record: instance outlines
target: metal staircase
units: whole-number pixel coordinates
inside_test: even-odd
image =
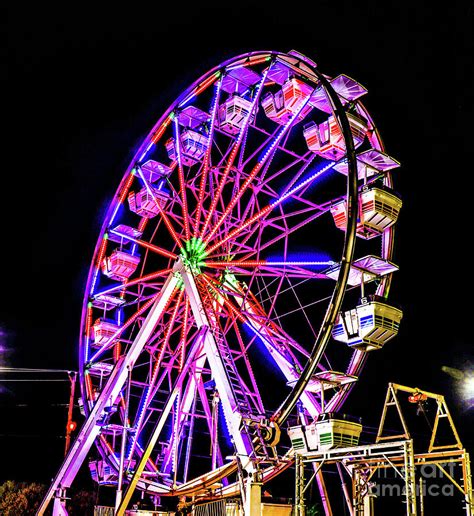
[[[202,286],[198,286],[199,293],[210,325],[210,329],[214,339],[219,356],[224,367],[227,380],[242,419],[240,431],[244,433],[252,447],[254,455],[253,459],[258,459],[262,461],[268,460],[276,457],[274,450],[268,446],[262,434],[262,422],[264,415],[253,410],[249,398],[241,381],[232,353],[226,343],[221,330],[217,313],[214,306],[215,301],[208,290]]]

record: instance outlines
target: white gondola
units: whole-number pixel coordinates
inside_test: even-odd
[[[356,446],[358,445],[361,432],[363,427],[360,421],[354,421],[354,418],[343,414],[329,413],[321,413],[318,417],[316,421],[308,425],[299,425],[288,428],[288,434],[295,452],[304,455],[336,448]]]
[[[232,94],[219,108],[219,125],[220,129],[229,134],[237,134],[240,130],[246,120],[248,119],[252,104],[252,102],[236,94]],[[253,112],[250,118],[250,123],[254,120],[255,116]]]
[[[117,472],[106,461],[102,460],[98,460],[89,462],[89,467],[92,479],[92,480],[101,485],[112,485],[117,483]]]
[[[243,94],[259,82],[261,78],[261,76],[250,68],[243,66],[244,67],[235,68],[226,72],[222,80],[222,90],[230,94],[235,93],[239,95]]]
[[[396,223],[402,206],[402,200],[392,190],[385,187],[375,186],[366,186],[359,194],[359,214],[357,226],[357,236],[364,239],[370,239],[379,236],[388,228]],[[331,211],[336,227],[345,231],[347,226],[347,201],[343,200],[331,206]]]
[[[318,438],[315,424],[314,423],[307,425],[299,425],[288,428],[288,434],[293,448],[296,453],[304,454],[318,450]]]
[[[368,255],[354,260],[351,265],[347,282],[347,285],[352,286],[356,286],[368,283],[388,274],[398,271],[398,266],[391,262],[375,255]],[[337,281],[340,273],[341,263],[336,263],[323,272],[325,275],[330,278]]]
[[[132,255],[124,251],[115,249],[109,257],[104,258],[102,265],[102,272],[108,277],[122,282],[128,279],[135,271],[140,261],[140,257],[136,255]]]
[[[115,455],[110,455],[108,460],[103,459],[95,460],[89,462],[89,469],[91,473],[92,479],[100,485],[113,485],[117,484],[118,478],[118,472],[119,458]],[[125,459],[124,464],[125,468],[131,467],[132,468],[136,466],[136,461]],[[144,513],[142,510],[142,514],[150,514],[148,511]],[[116,467],[111,466],[110,462],[116,465]]]
[[[143,231],[133,227],[123,224],[119,224],[110,230],[108,236],[109,240],[117,243],[121,246],[125,243],[132,242],[137,239],[140,239],[143,233]]]
[[[345,343],[352,348],[367,352],[368,351],[379,349],[387,342],[398,334],[400,322],[402,318],[403,314],[401,310],[388,304],[384,299],[377,296],[369,296],[362,299],[360,304],[354,309],[339,313],[333,329],[332,335],[335,340]]]
[[[153,183],[165,177],[169,176],[172,171],[170,167],[154,160],[149,160],[140,167],[142,173],[144,177],[149,183]]]
[[[375,175],[381,175],[400,166],[399,162],[385,153],[377,149],[372,148],[358,154],[357,157],[358,179],[366,182],[367,179]],[[343,159],[334,166],[334,169],[340,173],[346,175],[348,174],[348,159]]]
[[[119,329],[119,325],[114,322],[104,318],[98,318],[92,326],[93,347],[101,347],[109,342]]]
[[[360,435],[362,431],[362,424],[343,414],[329,413],[321,413],[314,424],[316,429],[319,450],[323,451],[336,448],[358,446]]]
[[[114,365],[110,363],[104,362],[93,362],[88,369],[89,374],[93,376],[100,377],[109,376],[112,371],[114,367]]]
[[[88,402],[89,409],[92,408],[94,403],[98,398],[100,394],[98,390],[95,388],[92,392],[91,398]],[[109,414],[115,411],[116,406],[111,400],[107,400],[106,406],[104,410]],[[78,400],[78,405],[81,415],[86,416],[86,412],[85,410],[83,398],[79,396]]]
[[[338,95],[341,102],[344,105],[359,98],[367,93],[366,88],[351,78],[343,74],[338,76],[330,81],[331,86]],[[324,87],[320,86],[314,92],[311,97],[310,103],[316,108],[329,114],[332,113],[332,103],[331,103]]]
[[[313,122],[304,125],[303,134],[309,150],[324,158],[336,161],[340,160],[346,154],[346,149],[343,135],[340,126],[333,114],[327,120],[320,124]],[[360,117],[350,113],[347,113],[355,148],[359,147],[363,142],[367,133],[367,122]]]
[[[274,94],[270,92],[264,96],[261,103],[267,117],[278,124],[285,125],[301,107],[303,103],[307,101],[313,90],[313,88],[300,80],[293,77],[289,79],[283,84],[281,89]],[[302,109],[297,118],[299,120],[303,120],[307,114],[311,111],[312,107],[308,102],[307,105]]]
[[[125,303],[125,299],[120,298],[112,295],[106,294],[97,294],[92,300],[92,306],[104,310],[111,310],[121,306]]]
[[[137,193],[131,192],[128,197],[128,201],[130,210],[136,213],[141,217],[152,218],[158,215],[165,206],[170,197],[170,193],[165,189],[152,186],[144,187]]]
[[[202,159],[207,149],[209,142],[207,136],[188,128],[181,132],[180,138],[181,144],[180,150],[181,152],[181,160],[184,165],[190,166],[196,163]],[[174,138],[170,138],[165,144],[165,145],[169,158],[174,161],[178,160],[177,155],[176,143]]]

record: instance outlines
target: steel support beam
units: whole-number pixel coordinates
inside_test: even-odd
[[[115,403],[127,379],[129,370],[134,364],[154,330],[177,284],[178,279],[171,273],[166,281],[155,302],[152,306],[140,330],[126,355],[117,362],[102,391],[88,416],[44,498],[37,512],[38,516],[43,515],[52,498],[56,498],[53,510],[53,516],[59,516],[67,515],[65,495],[65,489],[70,486],[101,430],[99,422],[104,416],[106,407]]]
[[[225,416],[237,453],[240,457],[243,468],[247,470],[251,474],[255,472],[255,467],[249,457],[253,450],[251,441],[243,435],[240,430],[242,423],[242,417],[238,409],[238,403],[227,380],[226,370],[222,360],[212,331],[208,331],[204,338],[204,348],[217,389],[220,395],[223,409]],[[209,320],[193,275],[179,258],[175,266],[175,271],[180,273],[183,279],[185,287],[196,324],[199,328],[205,326],[212,328],[211,324]]]

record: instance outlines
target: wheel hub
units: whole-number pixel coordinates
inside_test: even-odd
[[[189,240],[185,242],[185,246],[181,250],[181,255],[184,265],[189,268],[194,275],[199,275],[204,264],[204,260],[207,254],[205,248],[205,244],[201,238],[194,237]]]

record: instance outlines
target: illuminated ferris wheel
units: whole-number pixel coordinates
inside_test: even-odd
[[[374,123],[360,100],[367,90],[345,74],[332,78],[319,72],[316,63],[296,52],[261,51],[238,56],[209,71],[179,96],[151,130],[128,167],[107,212],[97,244],[85,291],[80,341],[80,375],[83,410],[88,419],[82,430],[84,444],[58,474],[57,486],[68,486],[93,441],[102,457],[89,465],[96,481],[120,486],[123,482],[162,496],[229,496],[241,491],[242,477],[268,481],[291,463],[292,451],[281,427],[287,420],[307,423],[340,410],[362,371],[370,351],[379,349],[396,334],[403,313],[387,301],[392,274],[398,268],[391,262],[395,224],[402,202],[392,188],[391,171],[400,164],[386,154]],[[324,478],[318,474],[319,486],[324,490]]]

